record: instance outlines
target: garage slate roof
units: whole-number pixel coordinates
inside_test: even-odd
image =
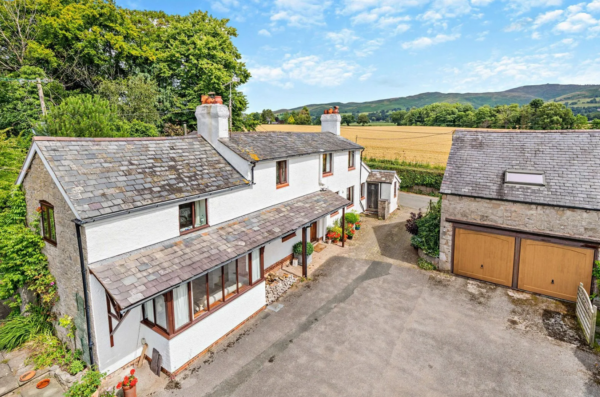
[[[383,170],[378,170],[372,169],[370,173],[367,178],[367,182],[374,182],[389,183],[389,184],[393,183],[396,176],[396,172],[395,171]]]
[[[328,132],[318,132],[313,133],[305,132],[255,132],[249,133],[238,132],[230,134],[232,135],[228,138],[219,139],[223,144],[247,161],[259,161],[268,160],[312,154],[338,151],[361,150],[363,147],[353,142],[335,134]]]
[[[441,193],[528,203],[600,210],[600,130],[535,131],[469,130],[455,130],[453,141],[441,189]],[[504,173],[508,170],[544,171],[546,186],[533,186],[509,184],[504,183]]]
[[[273,240],[295,231],[299,228],[350,204],[348,200],[331,191],[320,191],[243,216],[231,221],[156,244],[142,249],[94,263],[89,266],[90,270],[119,305],[122,310],[157,294],[168,290],[209,270],[239,257]]]
[[[81,218],[86,219],[189,196],[198,195],[249,184],[247,180],[236,170],[202,137],[194,137],[150,138],[73,138],[35,137],[34,142],[48,163]]]

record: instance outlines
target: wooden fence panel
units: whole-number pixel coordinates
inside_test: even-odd
[[[576,308],[576,313],[584,333],[585,338],[592,347],[594,347],[597,312],[597,308],[591,302],[582,282],[578,289]]]

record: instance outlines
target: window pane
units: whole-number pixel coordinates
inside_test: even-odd
[[[188,283],[181,285],[173,290],[173,301],[175,321],[175,330],[186,324],[190,321],[189,308]]]
[[[227,299],[237,294],[237,285],[236,266],[236,262],[232,261],[224,266],[224,272],[225,294],[225,298]]]
[[[198,227],[203,226],[207,224],[206,207],[206,200],[195,201],[195,227]]]
[[[192,281],[192,293],[193,311],[195,316],[207,311],[207,303],[206,298],[207,294],[206,283],[206,275]]]
[[[323,167],[322,172],[325,173],[327,172],[327,154],[323,154]]]
[[[219,267],[220,268],[215,269],[208,274],[209,284],[209,300],[210,310],[216,306],[223,301],[222,288],[222,276],[221,271],[223,270]]]
[[[193,202],[188,204],[184,204],[179,206],[179,213],[180,231],[184,231],[189,230],[193,228],[192,209]]]
[[[285,161],[278,161],[276,164],[277,180],[277,184],[282,184],[287,183],[287,162]]]
[[[154,310],[153,301],[151,300],[145,303],[144,304],[144,318],[150,322],[154,323],[155,322],[154,315]]]
[[[252,281],[253,285],[257,280],[259,280],[261,277],[260,255],[259,250],[254,250],[251,255],[252,263]]]
[[[52,208],[48,208],[48,213],[49,233],[49,237],[52,241],[56,241],[56,235],[54,217],[54,209]]]
[[[162,295],[155,298],[154,301],[156,316],[156,321],[155,323],[165,329],[167,329],[167,320],[166,307],[165,300],[163,295]]]
[[[249,265],[247,256],[245,255],[237,260],[238,264],[238,278],[240,286],[240,291],[243,286],[248,286],[250,285],[249,280]]]

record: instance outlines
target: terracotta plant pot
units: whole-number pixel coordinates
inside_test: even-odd
[[[42,389],[48,386],[50,382],[50,379],[47,378],[40,381],[36,384],[36,388],[38,389]]]
[[[137,397],[136,390],[136,386],[138,385],[135,385],[132,387],[123,386],[124,397]]]
[[[26,382],[30,380],[35,376],[36,372],[37,371],[28,371],[21,375],[19,379],[20,382]]]

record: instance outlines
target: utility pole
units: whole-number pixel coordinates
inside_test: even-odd
[[[36,79],[36,83],[37,85],[39,98],[43,116],[46,116],[47,113],[46,110],[44,98],[44,95],[41,83],[41,79],[39,78]]]
[[[229,99],[229,132],[232,132],[232,87],[233,83],[236,83],[240,81],[239,76],[238,78],[236,74],[234,74],[231,81],[225,84],[225,85],[229,85],[230,90]]]

